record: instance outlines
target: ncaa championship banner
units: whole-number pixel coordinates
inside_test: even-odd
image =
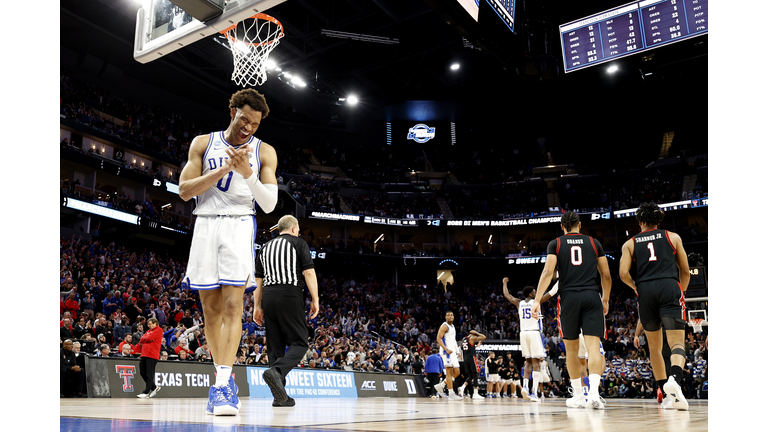
[[[346,371],[300,368],[294,368],[286,377],[285,389],[289,396],[295,398],[322,398],[345,397],[358,397],[354,373]],[[262,375],[268,368],[247,366],[247,380],[251,397],[273,398],[272,394]]]

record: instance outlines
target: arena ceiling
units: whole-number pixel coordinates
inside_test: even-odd
[[[474,113],[476,107],[511,106],[555,116],[559,104],[575,92],[589,91],[598,96],[611,96],[619,84],[624,92],[665,92],[683,87],[685,92],[706,91],[707,73],[707,36],[696,38],[653,51],[653,57],[634,55],[619,61],[623,73],[608,78],[602,65],[565,75],[556,26],[619,5],[622,1],[565,2],[552,0],[517,0],[516,33],[490,35],[457,12],[456,2],[432,0],[289,0],[266,11],[286,25],[286,36],[271,56],[281,68],[302,75],[309,86],[300,91],[272,77],[259,89],[269,95],[274,114],[286,120],[332,125],[344,110],[338,99],[355,93],[361,101],[359,109],[376,118],[399,116],[402,102],[412,100],[442,101],[447,116],[456,114],[457,106]],[[62,63],[105,78],[129,76],[205,104],[226,98],[238,87],[231,82],[232,54],[211,36],[150,63],[142,64],[133,59],[133,43],[138,2],[134,0],[61,0],[60,9]],[[328,37],[323,30],[365,34],[397,39],[398,44],[383,44]],[[454,61],[462,66],[457,72],[449,68]]]

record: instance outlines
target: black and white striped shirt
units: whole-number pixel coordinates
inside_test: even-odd
[[[303,271],[314,268],[314,264],[311,258],[309,247],[304,239],[287,234],[283,234],[265,243],[262,247],[256,260],[256,268],[255,277],[264,279],[263,286],[283,285],[304,286]]]

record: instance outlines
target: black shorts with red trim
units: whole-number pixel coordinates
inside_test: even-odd
[[[662,317],[672,318],[676,320],[686,320],[685,312],[686,310],[684,296],[680,283],[676,279],[666,278],[637,283],[637,289],[640,319],[644,329],[647,331],[658,331],[662,326]]]
[[[605,338],[606,334],[605,325],[605,321],[600,293],[595,289],[586,289],[578,291],[561,291],[558,303],[558,323],[561,337],[566,340],[578,340],[580,332],[587,336],[593,336],[601,338]]]
[[[476,359],[474,356],[464,361],[459,363],[460,367],[460,372],[466,377],[473,379],[477,378],[478,375]]]

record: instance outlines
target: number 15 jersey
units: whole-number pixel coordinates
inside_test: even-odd
[[[532,317],[531,310],[533,306],[534,300],[527,301],[523,299],[519,304],[518,310],[520,319],[520,331],[528,331],[532,330],[537,331],[542,331],[541,320],[541,314],[539,320]]]
[[[586,289],[598,290],[599,273],[597,269],[597,258],[605,256],[601,243],[590,236],[578,233],[569,233],[552,240],[547,247],[547,255],[557,255],[557,269],[559,273],[560,291],[580,291]]]

